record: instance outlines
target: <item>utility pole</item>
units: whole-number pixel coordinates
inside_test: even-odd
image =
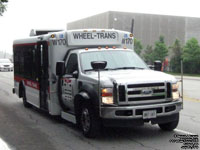
[[[134,29],[134,19],[132,19],[131,22],[131,31],[130,31],[133,35]]]
[[[4,58],[6,58],[6,50],[5,48],[4,54]]]

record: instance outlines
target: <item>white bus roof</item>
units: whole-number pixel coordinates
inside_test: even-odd
[[[91,45],[89,46],[102,45],[121,45],[122,43],[122,39],[126,37],[126,38],[130,37],[130,33],[128,32],[121,31],[117,30],[101,30],[97,29],[99,30],[75,30],[69,31],[67,32],[68,36],[68,45],[71,46],[84,46]]]
[[[114,46],[121,47],[125,46],[128,47],[132,47],[133,45],[133,35],[129,32],[122,31],[118,30],[106,29],[90,29],[86,30],[81,29],[83,30],[70,30],[58,32],[54,32],[38,36],[35,36],[29,37],[25,39],[15,40],[13,44],[16,45],[16,44],[29,43],[35,43],[38,41],[40,41],[40,37],[41,38],[50,42],[57,43],[58,43],[62,40],[65,40],[66,46],[71,47],[86,47],[105,46]]]

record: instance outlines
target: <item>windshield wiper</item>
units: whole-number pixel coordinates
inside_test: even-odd
[[[135,67],[117,67],[119,68],[114,68],[115,70],[122,69],[143,69],[145,68]]]
[[[111,70],[116,70],[123,69],[121,70],[125,69],[123,70],[128,69],[143,69],[145,68],[135,67],[120,67],[116,68],[106,68],[100,71]],[[96,71],[93,69],[88,69],[84,70],[85,72],[90,71]]]
[[[111,70],[116,70],[112,68],[106,68],[100,71]],[[88,69],[84,70],[85,72],[90,71],[96,71],[93,69]]]

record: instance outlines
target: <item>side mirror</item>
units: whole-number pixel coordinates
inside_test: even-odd
[[[157,60],[158,61],[154,61],[154,70],[159,71],[161,71],[162,67],[162,65],[161,61]]]
[[[72,74],[73,78],[78,78],[78,71],[74,71]]]
[[[152,70],[154,70],[154,65],[148,65],[148,67]]]
[[[91,65],[94,70],[100,70],[105,69],[105,68],[107,64],[107,62],[105,61],[95,61],[91,62]]]
[[[64,61],[60,61],[62,62],[57,62],[56,65],[56,75],[58,76],[62,76],[64,74],[64,70],[65,66]]]

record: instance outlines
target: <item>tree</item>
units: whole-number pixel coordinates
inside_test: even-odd
[[[179,40],[177,39],[176,39],[173,45],[170,47],[172,55],[170,62],[170,66],[173,72],[175,72],[180,73],[181,71],[181,58],[183,50],[183,48],[182,48]]]
[[[4,4],[8,2],[8,0],[0,0],[0,15],[1,17],[6,10],[6,4]]]
[[[192,38],[186,42],[186,44],[183,49],[183,60],[184,68],[184,72],[189,73],[200,73],[200,47],[198,42],[197,39],[193,38]]]
[[[156,60],[161,60],[159,61],[163,62],[165,58],[168,54],[168,50],[166,45],[164,41],[164,36],[160,36],[159,39],[159,41],[156,41],[155,43],[155,47],[153,53],[154,62]]]
[[[135,38],[134,39],[134,49],[137,54],[140,55],[143,48],[143,47],[140,41]]]
[[[151,45],[147,45],[146,49],[144,51],[143,57],[146,63],[150,65],[153,65],[154,60],[153,55],[153,47]]]

